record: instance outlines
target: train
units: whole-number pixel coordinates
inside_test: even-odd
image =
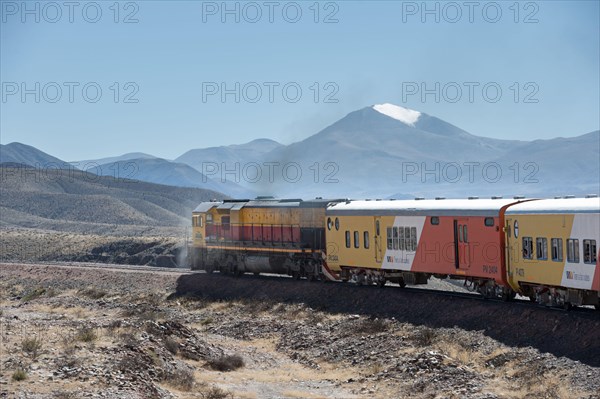
[[[399,286],[427,284],[432,278],[459,280],[469,289],[487,298],[510,300],[519,295],[546,306],[570,307],[588,305],[600,310],[600,272],[598,243],[600,239],[600,198],[592,195],[583,198],[567,197],[548,199],[494,197],[487,199],[472,197],[466,199],[416,198],[412,200],[288,199],[265,197],[202,202],[192,213],[191,269],[237,275],[246,273],[287,275],[297,279],[350,282],[360,285]]]

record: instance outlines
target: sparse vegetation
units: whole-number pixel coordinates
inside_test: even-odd
[[[388,329],[387,323],[382,319],[377,318],[375,319],[362,319],[356,326],[354,331],[359,334],[375,334],[379,333],[384,332]]]
[[[164,312],[153,309],[148,306],[144,305],[140,305],[135,307],[130,307],[121,311],[121,317],[136,317],[141,320],[154,321],[164,318],[165,314]]]
[[[207,390],[200,393],[200,397],[203,399],[234,399],[234,397],[232,393],[215,386],[213,386]]]
[[[71,333],[67,333],[61,337],[61,343],[63,351],[63,355],[67,358],[72,358],[75,354],[77,349],[75,343],[75,338],[73,334]],[[69,362],[71,362],[70,359]]]
[[[53,398],[56,399],[76,399],[77,397],[75,392],[69,391],[57,391],[53,393]]]
[[[81,360],[75,356],[74,357],[74,353],[70,353],[72,354],[65,354],[65,357],[64,357],[57,359],[56,364],[58,368],[62,368],[65,367],[69,368],[73,368],[81,364]]]
[[[119,340],[126,346],[132,346],[136,344],[137,340],[136,335],[133,333],[129,331],[123,331],[125,332],[121,332],[118,336]]]
[[[78,330],[76,337],[80,342],[90,343],[96,341],[98,337],[97,331],[93,328],[85,327],[83,327]]]
[[[112,331],[113,331],[121,327],[123,323],[122,322],[122,321],[117,319],[112,321],[111,322],[108,326],[107,328]]]
[[[46,289],[42,287],[37,287],[28,292],[21,298],[23,302],[26,302],[31,301],[43,295],[46,291]]]
[[[100,299],[108,295],[106,291],[91,287],[90,288],[84,289],[79,291],[79,294],[85,297],[96,300]]]
[[[35,360],[38,356],[41,350],[43,345],[42,340],[35,337],[32,338],[26,338],[21,341],[21,349],[26,352],[28,356]]]
[[[176,368],[174,371],[164,376],[163,380],[168,384],[174,387],[183,391],[190,391],[194,387],[195,379],[194,375],[192,370],[185,368]]]
[[[236,354],[232,355],[225,355],[214,359],[210,359],[207,363],[210,368],[219,371],[232,371],[244,367],[245,364],[243,358],[239,355]]]
[[[18,369],[13,373],[11,378],[12,378],[13,381],[22,381],[26,379],[27,378],[27,374],[25,370],[21,369]]]
[[[435,330],[428,327],[424,327],[418,330],[409,338],[419,346],[428,346],[432,344],[436,338],[437,334]]]

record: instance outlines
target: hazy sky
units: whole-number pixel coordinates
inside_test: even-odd
[[[246,142],[264,136],[287,144],[310,136],[350,112],[374,104],[390,102],[439,117],[474,134],[497,138],[536,139],[581,135],[599,128],[600,90],[600,13],[598,1],[478,2],[343,1],[337,2],[230,2],[170,1],[26,2],[1,0],[1,144],[19,140],[65,160],[87,159],[138,151],[173,159],[189,149]]]

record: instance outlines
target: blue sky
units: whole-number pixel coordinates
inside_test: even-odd
[[[88,159],[139,151],[173,159],[189,149],[246,142],[264,136],[287,144],[308,137],[352,111],[374,104],[389,102],[436,116],[480,136],[511,139],[542,139],[583,134],[600,128],[600,13],[598,1],[474,2],[471,10],[464,2],[270,2],[228,2],[229,14],[223,12],[223,2],[178,1],[119,2],[76,2],[71,10],[61,3],[28,1],[24,11],[22,2],[1,1],[0,45],[2,93],[0,123],[2,145],[18,140],[66,160]],[[220,96],[223,85],[230,93]]]

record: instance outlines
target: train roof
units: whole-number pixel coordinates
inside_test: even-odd
[[[414,200],[354,200],[337,203],[328,207],[327,212],[328,215],[423,215],[445,216],[450,215],[496,216],[504,206],[520,201],[516,199],[439,199],[433,200],[421,199]]]
[[[600,198],[596,197],[590,198],[569,198],[545,199],[521,203],[510,206],[506,212],[506,214],[553,214],[586,213],[600,213]]]
[[[327,199],[317,198],[313,200],[291,199],[278,199],[267,197],[259,197],[255,200],[241,199],[232,199],[221,201],[202,202],[192,211],[196,213],[203,213],[215,208],[220,209],[239,210],[245,207],[258,208],[276,208],[280,207],[291,208],[325,208],[328,204],[345,200],[341,199]]]
[[[222,204],[222,202],[212,201],[208,202],[203,202],[198,205],[193,211],[193,213],[203,213],[208,211],[213,208]]]

